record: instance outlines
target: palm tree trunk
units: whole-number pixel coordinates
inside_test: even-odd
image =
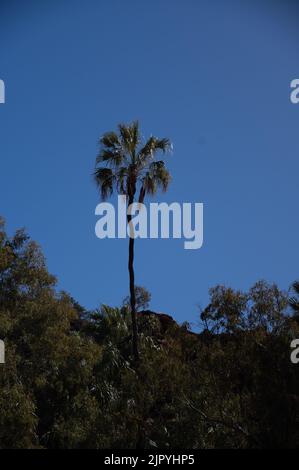
[[[136,310],[135,288],[134,265],[134,244],[135,240],[132,236],[133,234],[133,230],[130,226],[130,233],[131,235],[129,239],[129,257],[128,264],[129,276],[130,298],[131,313],[132,323],[132,342],[133,354],[136,365],[139,361],[138,335],[137,317]],[[134,196],[129,198],[129,206],[134,202]],[[128,225],[130,222],[132,217],[129,213],[127,217]]]
[[[132,327],[132,342],[134,358],[137,364],[139,360],[138,339],[138,330],[137,323],[136,306],[135,291],[134,268],[134,238],[129,238],[129,260],[128,264],[130,284],[130,303],[131,307]]]

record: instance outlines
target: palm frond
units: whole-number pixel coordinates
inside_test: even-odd
[[[292,286],[294,292],[299,296],[299,281],[295,281]]]
[[[130,127],[131,128],[131,132],[133,143],[136,149],[140,142],[140,139],[139,124],[138,120],[137,120],[133,122]]]
[[[145,194],[149,194],[153,195],[156,193],[157,189],[157,183],[155,179],[151,173],[149,172],[147,172],[143,178],[142,181],[142,186],[144,194],[143,193],[142,201],[139,202],[143,202],[143,201]]]
[[[163,161],[159,161],[155,162],[152,162],[150,165],[149,170],[151,174],[153,179],[155,179],[157,186],[158,187],[163,188],[161,189],[165,192],[166,191],[171,180],[171,177],[169,172],[165,166],[165,162]]]
[[[121,151],[117,150],[112,150],[103,148],[99,153],[96,159],[96,164],[105,163],[109,166],[112,167],[117,167],[123,164],[125,157],[123,153]]]
[[[120,194],[125,194],[126,192],[127,180],[128,174],[129,172],[127,167],[122,167],[118,169],[116,176],[116,183],[117,189]]]
[[[104,134],[100,140],[101,147],[96,160],[96,169],[94,175],[96,183],[101,193],[102,198],[105,199],[113,193],[114,186],[119,193],[128,195],[134,198],[137,185],[139,185],[139,202],[143,202],[144,198],[146,194],[154,194],[159,187],[165,192],[170,181],[170,175],[162,160],[158,161],[155,160],[156,154],[160,151],[164,153],[171,149],[171,144],[168,138],[159,139],[153,136],[148,139],[144,146],[140,146],[141,138],[138,121],[135,121],[130,124],[119,124],[118,128],[118,132],[108,132]]]
[[[155,155],[158,151],[163,151],[161,152],[165,153],[171,149],[171,144],[170,140],[166,138],[160,139],[157,138],[153,136],[151,136],[146,143],[140,150],[138,154],[138,162],[141,164],[145,164],[149,162],[150,160],[154,159]]]
[[[100,192],[102,200],[106,200],[109,196],[111,196],[113,192],[113,187],[115,180],[115,176],[113,172],[110,168],[97,168],[94,173],[94,178],[97,186]]]
[[[299,281],[295,281],[292,286],[292,291],[294,292],[295,296],[293,296],[289,299],[289,303],[292,309],[296,314],[299,313]]]
[[[122,143],[118,135],[114,132],[106,132],[99,141],[100,145],[100,149],[96,159],[96,164],[105,163],[111,167],[118,167],[124,162],[125,158],[125,152],[122,146]]]
[[[118,129],[119,127],[120,139],[122,146],[125,150],[125,151],[129,153],[131,157],[134,157],[136,153],[136,150],[140,140],[139,128],[139,124],[138,121],[134,121],[131,125],[119,124]]]
[[[294,297],[292,297],[289,299],[289,303],[292,309],[295,313],[299,313],[299,299]]]
[[[103,146],[109,148],[111,148],[120,147],[121,143],[120,143],[118,135],[114,132],[113,131],[109,132],[106,132],[101,138],[99,143]]]

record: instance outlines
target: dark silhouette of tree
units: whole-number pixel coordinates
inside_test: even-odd
[[[289,299],[289,303],[293,311],[295,317],[299,318],[299,281],[295,281],[292,286],[292,290],[294,295]]]
[[[138,202],[143,203],[146,194],[154,195],[159,188],[166,191],[171,178],[163,160],[156,160],[157,154],[160,150],[164,153],[172,148],[169,139],[165,138],[160,139],[152,136],[143,144],[139,128],[139,123],[136,121],[128,125],[122,124],[118,125],[118,132],[107,132],[100,138],[100,150],[96,160],[96,167],[94,175],[96,184],[104,201],[116,190],[119,194],[126,195],[128,207],[137,200],[135,195],[139,193]],[[127,219],[130,230],[128,268],[129,274],[130,301],[132,321],[133,354],[136,362],[139,362],[138,333],[136,311],[134,260],[134,229],[131,223],[132,217],[128,212]]]

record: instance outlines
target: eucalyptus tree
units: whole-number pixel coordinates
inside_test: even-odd
[[[104,134],[100,139],[100,149],[96,159],[94,178],[102,199],[105,200],[112,195],[114,191],[127,197],[127,207],[136,202],[143,203],[145,196],[155,194],[159,188],[166,192],[170,181],[170,174],[163,160],[156,158],[159,152],[165,153],[171,149],[170,139],[152,136],[145,142],[141,136],[138,121],[134,121],[130,125],[119,124],[116,132],[112,131]],[[138,342],[138,331],[136,313],[134,262],[134,229],[131,223],[132,215],[127,210],[127,222],[130,229],[128,266],[129,274],[130,302],[132,322],[132,341],[134,357],[137,363],[139,359]]]

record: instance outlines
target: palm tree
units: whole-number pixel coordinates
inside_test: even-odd
[[[166,191],[171,178],[163,160],[156,160],[156,156],[159,151],[166,152],[171,149],[171,142],[166,138],[158,139],[152,135],[146,142],[142,142],[138,120],[128,125],[118,124],[118,132],[107,132],[100,138],[100,150],[96,159],[96,166],[94,174],[96,184],[104,201],[116,190],[119,194],[126,195],[128,207],[136,201],[136,193],[138,197],[138,202],[143,203],[146,194],[154,195],[159,188]],[[131,222],[132,216],[127,212],[127,222],[130,228],[128,269],[129,273],[130,300],[132,323],[132,338],[133,354],[136,364],[139,360],[138,333],[136,311],[134,268],[134,231]]]
[[[292,286],[292,290],[295,295],[293,296],[289,299],[289,303],[294,313],[294,316],[299,317],[299,281],[295,281]]]

